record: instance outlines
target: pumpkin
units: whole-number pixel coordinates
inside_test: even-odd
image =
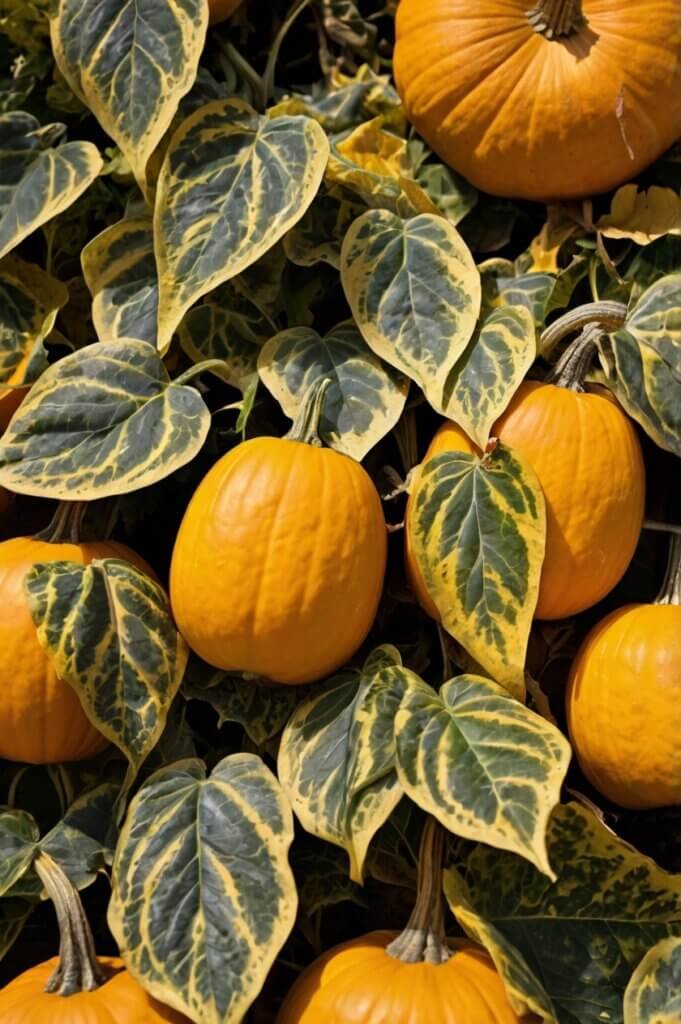
[[[209,12],[209,24],[215,24],[225,20],[235,12],[244,0],[208,0]]]
[[[561,619],[587,609],[606,596],[620,580],[632,558],[643,524],[645,492],[645,471],[640,444],[632,424],[606,392],[578,392],[567,388],[527,380],[520,386],[508,408],[493,427],[492,434],[527,459],[536,472],[546,500],[547,526],[546,548],[535,615],[537,619]],[[472,444],[454,425],[444,424],[429,450],[428,457],[454,446],[473,450]],[[433,614],[433,601],[423,599],[425,587],[407,539],[407,572],[426,611]],[[418,486],[417,482],[407,515],[407,534]]]
[[[592,629],[573,662],[566,695],[568,726],[572,746],[584,775],[604,796],[621,807],[638,810],[681,804],[681,592],[681,538],[677,538],[669,583],[655,603],[629,605],[612,612]]]
[[[205,661],[220,669],[251,673],[282,683],[295,684],[317,680],[344,664],[363,642],[373,622],[381,594],[386,561],[387,533],[380,498],[367,472],[352,458],[306,441],[296,427],[287,438],[262,437],[243,442],[217,462],[196,490],[180,526],[172,558],[170,578],[171,603],[177,626],[190,647]]]
[[[57,676],[46,653],[39,644],[23,586],[25,577],[35,563],[64,560],[87,564],[94,559],[119,558],[129,561],[150,575],[154,575],[140,557],[123,545],[112,541],[93,543],[64,543],[21,537],[0,543],[0,676],[3,698],[0,704],[0,757],[15,761],[37,764],[79,760],[91,757],[106,747],[107,741],[89,721],[74,690]]]
[[[501,196],[538,200],[577,197],[603,192],[633,178],[681,137],[681,0],[486,0],[400,0],[396,22],[395,77],[408,117],[427,142],[448,163],[480,189]]]

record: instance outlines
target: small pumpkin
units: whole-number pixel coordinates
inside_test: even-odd
[[[319,391],[306,402],[301,418],[286,438],[262,437],[243,442],[218,461],[196,490],[180,527],[173,552],[170,577],[171,605],[179,630],[191,648],[208,663],[220,669],[252,673],[280,683],[299,684],[319,679],[345,663],[363,642],[373,622],[381,594],[386,563],[387,533],[380,498],[367,472],[353,459],[313,442],[323,391]]]
[[[46,653],[39,644],[24,589],[24,579],[35,563],[65,560],[86,564],[95,559],[120,558],[129,561],[153,577],[152,571],[139,556],[124,545],[113,541],[77,543],[26,537],[18,537],[0,543],[0,680],[3,695],[0,704],[0,756],[9,760],[37,764],[88,759],[106,747],[107,741],[89,721],[74,690],[57,676]]]
[[[666,585],[655,603],[628,605],[612,612],[591,630],[573,663],[566,695],[567,720],[571,743],[583,773],[604,796],[621,807],[638,810],[681,804],[681,599],[681,537],[675,537]]]
[[[229,18],[242,4],[244,0],[208,0],[209,12],[209,24],[216,24]]]
[[[603,192],[635,177],[681,137],[681,0],[475,0],[399,0],[393,72],[409,118],[433,149],[478,188],[496,195],[537,200],[580,197]]]

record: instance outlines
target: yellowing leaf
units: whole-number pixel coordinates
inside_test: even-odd
[[[558,258],[561,250],[566,241],[585,233],[581,227],[564,207],[558,204],[547,207],[547,220],[539,234],[534,238],[529,248],[529,261],[523,268],[523,273],[545,273],[556,274],[559,270]]]
[[[653,186],[646,191],[639,192],[635,183],[619,188],[612,200],[610,213],[600,218],[595,227],[608,238],[628,238],[640,245],[645,245],[666,234],[681,235],[681,197],[672,189]]]
[[[681,937],[662,939],[644,957],[634,972],[625,993],[624,1002],[624,1024],[677,1024],[681,1019]]]
[[[344,157],[359,167],[375,174],[392,177],[396,180],[408,175],[410,168],[406,141],[382,128],[382,118],[378,117],[357,127],[350,135],[336,144],[337,151]]]

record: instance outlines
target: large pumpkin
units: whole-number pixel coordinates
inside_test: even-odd
[[[172,559],[170,582],[171,602],[177,625],[189,646],[207,662],[221,669],[254,673],[282,683],[303,683],[318,679],[342,665],[359,648],[373,622],[381,593],[386,562],[387,534],[380,498],[369,476],[355,460],[331,450],[291,439],[259,438],[244,442],[221,459],[202,481],[191,501],[179,531]]]
[[[78,544],[46,541],[23,537],[0,542],[0,684],[3,690],[0,705],[0,758],[30,763],[52,763],[85,759],[101,751],[108,743],[88,720],[73,689],[56,675],[47,655],[39,644],[23,587],[25,577],[35,563],[64,560],[86,564],[95,559],[118,558],[128,560],[151,575],[150,570],[139,556],[123,545],[112,541]]]
[[[408,0],[400,0],[397,16],[394,73],[408,116],[426,141],[446,161],[478,187],[493,194],[534,200],[578,197],[606,191],[636,176],[681,136],[681,0]]]
[[[604,598],[622,577],[634,553],[643,523],[645,488],[645,471],[640,445],[633,426],[614,401],[602,393],[582,393],[550,384],[524,382],[491,433],[525,457],[535,470],[545,495],[547,519],[546,549],[535,616],[540,619],[560,619],[582,611]],[[447,424],[441,427],[428,454],[472,444],[457,428]],[[425,587],[407,540],[407,567],[416,591],[426,610],[432,613],[434,607],[430,598],[423,600]],[[406,524],[409,533],[414,498],[411,499]]]

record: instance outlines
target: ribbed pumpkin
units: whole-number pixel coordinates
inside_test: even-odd
[[[293,437],[312,438],[314,431],[299,424],[287,438],[257,438],[242,443],[217,462],[194,493],[180,528],[173,553],[170,578],[171,603],[177,625],[188,644],[206,662],[221,669],[253,673],[281,683],[304,683],[324,677],[347,661],[363,642],[374,620],[382,589],[387,549],[387,534],[380,498],[368,474],[355,460],[331,450]],[[314,402],[308,404],[300,424],[315,419]]]
[[[243,0],[208,0],[209,10],[209,20],[210,24],[215,24],[227,19],[241,6]]]
[[[566,697],[569,734],[576,757],[586,777],[608,799],[625,808],[642,809],[681,804],[681,538],[676,538],[667,583],[656,604],[629,605],[612,612],[589,633],[573,664]]]
[[[74,544],[22,537],[0,542],[0,683],[2,687],[0,706],[0,757],[15,761],[38,764],[87,759],[105,748],[107,741],[88,720],[73,689],[56,675],[47,655],[39,644],[23,587],[25,577],[35,563],[65,560],[86,564],[95,559],[116,558],[128,560],[147,573],[154,576],[142,559],[124,545],[112,541]]]
[[[558,619],[573,615],[597,603],[618,583],[632,558],[642,528],[645,493],[645,471],[639,441],[631,423],[607,393],[576,392],[565,387],[528,381],[521,385],[503,416],[496,423],[491,434],[516,450],[530,462],[538,477],[546,499],[547,525],[546,551],[535,615],[540,619]],[[427,456],[446,450],[450,446],[472,451],[472,443],[452,424],[443,425],[434,440]],[[407,539],[407,568],[416,592],[426,611],[433,615],[433,601],[423,599],[425,588]],[[406,526],[409,534],[409,509]]]
[[[578,197],[606,191],[636,176],[681,137],[681,0],[424,0],[399,0],[393,72],[409,118],[429,144],[446,161],[479,188],[497,195],[538,200]]]

